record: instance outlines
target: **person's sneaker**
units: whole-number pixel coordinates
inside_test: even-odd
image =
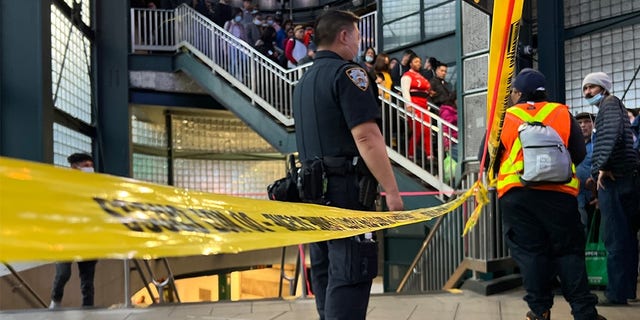
[[[61,302],[57,302],[52,300],[50,303],[49,307],[47,308],[54,310],[52,309],[57,309],[61,308]]]
[[[533,311],[529,311],[526,315],[526,320],[549,320],[550,318],[550,310],[546,310],[542,315],[536,315]]]

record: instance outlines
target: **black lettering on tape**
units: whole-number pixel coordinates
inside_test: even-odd
[[[230,215],[236,220],[251,230],[259,232],[274,232],[274,230],[268,228],[257,221],[254,220],[244,213],[242,212],[235,212],[229,211]]]

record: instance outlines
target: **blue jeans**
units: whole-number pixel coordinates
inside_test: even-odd
[[[95,268],[97,261],[92,259],[91,261],[81,261],[77,262],[79,270],[80,284],[82,299],[82,307],[94,306],[94,280]],[[71,275],[71,262],[56,263],[56,271],[51,294],[51,299],[56,302],[61,302],[64,292],[64,288]]]
[[[315,296],[317,310],[321,320],[365,320],[372,282],[377,274],[377,253],[378,247],[376,242],[367,242],[356,240],[356,237],[349,237],[310,244],[311,272],[312,289]],[[350,209],[368,210],[358,203],[358,189],[355,175],[345,176],[329,176],[327,196],[331,206]]]
[[[604,189],[598,189],[598,200],[602,218],[604,243],[607,251],[607,267],[609,282],[605,291],[605,295],[611,302],[626,303],[627,299],[636,298],[638,267],[638,249],[637,230],[631,224],[632,217],[638,214],[638,191],[640,187],[637,180],[637,176],[630,175],[622,177],[616,177],[616,180],[604,179]]]
[[[516,188],[510,190],[499,199],[499,206],[503,217],[504,235],[512,256],[520,268],[523,278],[523,285],[527,293],[524,299],[533,312],[540,315],[546,310],[550,310],[553,304],[552,280],[559,275],[563,295],[570,305],[574,319],[594,320],[597,314],[595,307],[598,298],[589,292],[585,262],[585,234],[580,219],[576,197],[565,193],[550,191]]]

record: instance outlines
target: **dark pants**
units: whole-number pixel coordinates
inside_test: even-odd
[[[321,320],[354,320],[365,319],[369,299],[372,280],[377,274],[377,243],[360,241],[353,237],[338,239],[310,244],[311,270],[311,280],[316,302],[316,306]],[[327,196],[332,206],[350,209],[367,210],[357,202],[358,189],[355,176],[338,177],[330,176],[329,179]]]
[[[638,267],[638,247],[637,230],[631,223],[634,216],[638,214],[638,187],[637,176],[631,176],[617,177],[615,181],[608,179],[604,179],[604,189],[598,189],[598,197],[603,227],[603,237],[607,255],[608,284],[604,295],[612,302],[626,303],[628,299],[636,298]]]
[[[83,261],[77,262],[79,270],[80,284],[82,299],[82,306],[94,306],[94,280],[95,268],[97,261],[92,260],[90,261]],[[56,272],[51,295],[51,299],[56,302],[61,302],[64,292],[64,288],[71,275],[71,262],[56,263]]]
[[[523,278],[523,284],[527,293],[524,299],[533,312],[539,315],[552,308],[553,302],[552,280],[557,276],[560,278],[563,295],[570,305],[574,319],[595,319],[597,313],[595,307],[598,298],[589,292],[585,263],[585,234],[580,219],[576,197],[560,192],[516,188],[509,191],[498,200],[503,218],[505,240],[511,251],[512,256],[520,268]]]

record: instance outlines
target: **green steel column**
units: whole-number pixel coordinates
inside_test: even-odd
[[[48,163],[53,162],[53,140],[52,135],[53,111],[51,77],[51,17],[50,0],[38,0],[22,1],[0,0],[0,155]]]
[[[97,89],[97,133],[98,165],[101,172],[122,176],[131,176],[131,151],[130,134],[131,130],[128,100],[128,69],[129,1],[125,0],[112,0],[108,1],[95,1],[96,43],[96,57],[97,73],[96,77]]]
[[[538,55],[539,71],[545,75],[547,80],[547,91],[550,101],[565,103],[565,71],[564,58],[565,54],[564,49],[564,11],[563,0],[538,0],[537,4],[538,12]],[[544,7],[544,10],[539,9]]]

